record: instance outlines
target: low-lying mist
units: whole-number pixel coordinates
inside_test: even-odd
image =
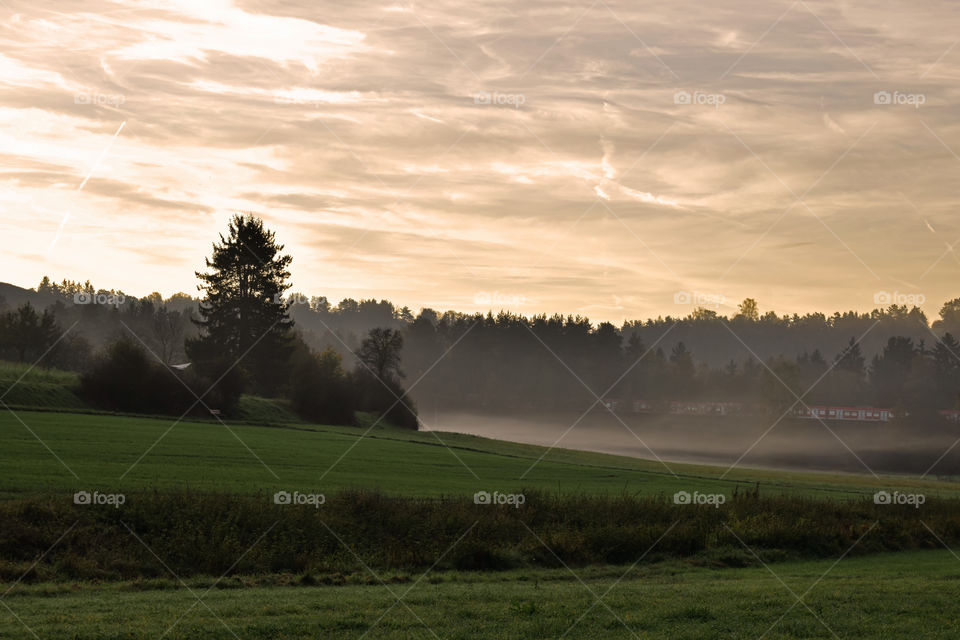
[[[960,428],[940,422],[920,426],[901,422],[878,423],[832,422],[823,423],[808,419],[785,419],[773,426],[776,418],[655,415],[612,415],[607,412],[594,412],[578,421],[579,414],[518,415],[482,414],[452,411],[430,413],[426,410],[423,414],[424,429],[462,433],[522,443],[599,452],[647,459],[728,466],[863,473],[904,473],[942,476],[960,473],[960,446],[954,447],[960,437]]]

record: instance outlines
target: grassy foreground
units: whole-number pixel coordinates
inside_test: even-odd
[[[0,440],[3,444],[3,472],[0,476],[0,494],[90,491],[180,490],[185,488],[246,494],[284,490],[327,492],[348,488],[369,488],[393,494],[428,496],[533,490],[567,493],[658,495],[679,491],[732,494],[759,486],[761,495],[792,495],[859,499],[880,489],[923,492],[930,497],[960,497],[960,483],[903,476],[872,477],[863,475],[810,473],[735,469],[723,478],[724,468],[670,463],[669,468],[656,462],[603,454],[524,445],[452,433],[413,432],[377,427],[365,436],[366,428],[289,425],[285,428],[148,418],[15,410],[0,412]]]
[[[943,550],[729,569],[714,569],[671,563],[643,566],[609,566],[569,571],[565,569],[487,573],[466,572],[366,575],[367,584],[338,586],[244,587],[242,579],[169,581],[165,585],[137,583],[16,586],[3,601],[9,608],[0,608],[0,638],[36,637],[58,640],[237,638],[249,640],[335,638],[435,638],[473,640],[487,638],[668,638],[675,639],[910,638],[954,638],[960,615],[956,606],[960,560]]]

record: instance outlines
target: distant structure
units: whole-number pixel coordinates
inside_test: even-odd
[[[938,413],[948,421],[955,423],[960,423],[960,410],[942,410]]]
[[[769,413],[769,409],[759,405],[752,405],[736,402],[688,401],[673,401],[659,405],[642,400],[627,401],[615,398],[603,399],[603,404],[606,409],[615,413],[637,413],[714,416],[738,416],[759,415]],[[895,417],[894,408],[812,405],[795,408],[790,412],[794,418],[866,422],[888,422]],[[955,423],[960,423],[960,410],[944,410],[939,412],[945,420]]]
[[[749,412],[747,408],[741,403],[731,402],[706,402],[672,401],[669,407],[669,413],[683,415],[743,415]]]
[[[877,422],[886,422],[894,417],[893,409],[869,407],[823,406],[811,406],[795,409],[793,413],[796,417],[802,418]]]

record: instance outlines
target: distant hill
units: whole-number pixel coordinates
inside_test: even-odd
[[[0,309],[4,306],[14,308],[26,302],[28,302],[37,307],[42,309],[55,302],[55,298],[51,295],[40,294],[33,290],[20,287],[12,284],[0,282]]]

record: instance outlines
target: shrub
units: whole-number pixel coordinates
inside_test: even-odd
[[[399,383],[393,377],[377,378],[367,370],[361,368],[356,370],[353,377],[359,396],[359,410],[375,413],[384,420],[394,426],[417,431],[419,427],[419,421],[413,401]]]
[[[329,348],[319,355],[308,353],[302,354],[294,366],[291,384],[291,403],[294,410],[304,419],[325,424],[354,425],[354,412],[357,402],[356,395],[350,382],[342,367],[342,362],[339,354]]]
[[[243,386],[241,374],[224,362],[212,368],[211,378],[201,376],[190,370],[181,371],[169,369],[159,362],[140,345],[130,339],[122,338],[110,344],[94,361],[88,371],[80,376],[79,396],[98,408],[118,411],[157,414],[180,415],[186,412],[196,415],[206,415],[205,405],[229,413],[236,408]],[[198,395],[203,401],[197,401]]]
[[[128,339],[121,339],[109,345],[103,353],[96,358],[90,370],[81,376],[79,393],[83,399],[100,408],[130,412],[163,413],[184,412],[192,403],[192,396],[179,380],[158,363],[154,362],[146,351],[139,345]]]
[[[953,545],[960,541],[960,511],[955,500],[930,499],[921,510],[875,505],[870,499],[842,502],[784,497],[732,501],[717,509],[674,505],[665,497],[612,497],[524,492],[528,499],[522,509],[475,504],[470,495],[429,500],[354,490],[329,495],[321,509],[274,504],[269,493],[253,495],[211,494],[184,491],[128,493],[123,508],[75,506],[69,496],[23,497],[0,502],[0,578],[15,579],[35,562],[37,566],[26,580],[147,579],[170,575],[154,553],[178,576],[333,573],[365,573],[364,565],[379,570],[441,569],[498,570],[516,567],[571,567],[610,563],[656,562],[668,558],[682,558],[706,566],[750,566],[790,558],[837,558],[847,551],[852,555]],[[153,552],[130,534],[129,526]]]

